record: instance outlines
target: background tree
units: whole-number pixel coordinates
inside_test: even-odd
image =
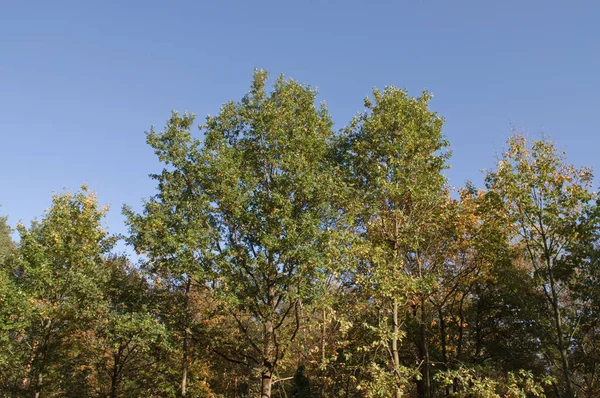
[[[577,327],[577,310],[568,283],[569,279],[578,272],[578,265],[568,260],[579,239],[589,236],[588,228],[597,224],[585,218],[593,204],[594,194],[590,191],[592,174],[588,168],[578,169],[566,163],[553,144],[546,140],[533,141],[530,147],[522,135],[514,135],[508,142],[509,148],[497,165],[497,170],[488,175],[487,185],[504,203],[507,214],[511,221],[511,233],[519,242],[548,306],[550,331],[552,338],[546,341],[544,353],[550,364],[560,373],[566,395],[572,397],[576,394],[570,362],[570,354],[573,349],[573,337]]]
[[[544,369],[538,358],[540,345],[536,335],[537,327],[535,320],[541,302],[532,279],[524,267],[518,252],[511,245],[507,222],[492,195],[483,190],[478,190],[469,184],[459,191],[459,198],[453,201],[454,210],[444,237],[448,240],[448,246],[443,254],[444,262],[437,275],[436,289],[429,299],[434,308],[433,325],[437,333],[432,334],[432,356],[438,370],[453,372],[458,370],[466,375],[475,373],[483,377],[508,379],[510,372],[533,371],[538,374]],[[459,376],[454,383],[445,384],[445,395],[464,393]]]
[[[82,390],[89,394],[103,397],[136,396],[152,396],[159,395],[165,397],[174,395],[165,384],[161,373],[168,373],[167,369],[162,367],[169,365],[168,338],[164,324],[160,323],[156,316],[156,308],[149,284],[139,271],[131,266],[126,258],[114,256],[106,259],[105,270],[107,277],[102,301],[97,308],[97,315],[87,329],[79,329],[72,338],[73,345],[79,353],[70,360],[75,363],[73,379],[80,379],[85,386]]]
[[[20,234],[19,256],[13,270],[16,284],[30,302],[29,324],[21,342],[30,348],[29,360],[20,368],[23,373],[22,387],[38,398],[44,385],[51,385],[55,391],[61,391],[67,381],[60,368],[68,365],[67,350],[62,351],[73,332],[94,319],[98,304],[101,300],[105,278],[103,257],[112,248],[114,241],[103,228],[101,224],[107,208],[99,208],[95,195],[84,186],[78,193],[55,195],[50,208],[40,222],[34,222],[29,229],[22,225],[17,226]]]

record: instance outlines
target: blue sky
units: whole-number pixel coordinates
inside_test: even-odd
[[[534,138],[543,132],[565,149],[571,162],[600,170],[597,149],[600,142],[597,118],[600,112],[600,1],[529,1],[321,0],[295,1],[24,1],[0,1],[0,207],[12,226],[42,215],[54,191],[75,190],[84,182],[97,192],[101,203],[112,207],[107,223],[112,233],[125,233],[120,208],[125,203],[139,210],[142,198],[153,195],[155,185],[146,175],[161,170],[144,138],[151,124],[161,128],[173,109],[196,113],[202,121],[206,114],[215,114],[223,102],[240,98],[248,89],[253,68],[264,68],[318,87],[339,129],[362,107],[362,100],[373,88],[396,84],[417,96],[424,88],[434,92],[433,108],[446,118],[445,133],[453,145],[452,168],[447,174],[453,186],[462,186],[467,179],[482,185],[482,168],[492,168],[513,124]]]

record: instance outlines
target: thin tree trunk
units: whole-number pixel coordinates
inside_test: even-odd
[[[326,310],[323,310],[322,315],[323,320],[321,331],[321,382],[319,396],[321,398],[325,397],[325,371],[324,367],[326,358],[325,348],[326,316]]]
[[[560,312],[558,295],[556,291],[555,283],[552,271],[551,259],[549,259],[548,266],[550,285],[552,296],[552,300],[551,304],[553,308],[553,312],[558,341],[557,341],[562,363],[562,368],[567,390],[567,394],[569,398],[575,397],[570,376],[570,370],[566,348],[564,344],[564,335],[562,323],[562,318]]]
[[[117,398],[118,386],[118,377],[119,369],[117,355],[115,355],[114,358],[113,370],[111,378],[111,388],[110,397],[113,398]],[[121,351],[120,349],[119,352]]]
[[[482,337],[482,315],[484,304],[484,298],[478,288],[477,296],[478,295],[477,309],[475,323],[476,346],[475,348],[474,359],[477,361],[482,349],[483,344]]]
[[[425,298],[423,295],[421,298],[421,307],[420,338],[421,348],[423,364],[422,372],[423,392],[422,398],[431,398],[431,389],[430,366],[430,361],[427,342],[426,341],[426,328],[425,323],[426,319],[425,314]]]
[[[460,302],[459,311],[459,335],[457,345],[457,350],[455,358],[455,360],[461,361],[462,357],[463,338],[464,330],[464,312],[463,307],[465,296],[466,298],[466,292],[462,297]],[[458,378],[454,377],[452,387],[452,392],[456,394],[458,387]],[[479,330],[477,329],[476,335],[479,336]],[[479,344],[479,342],[476,343]]]
[[[183,368],[182,373],[181,392],[182,396],[186,397],[187,375],[188,371],[187,356],[187,336],[185,331],[184,334],[184,339],[183,348],[184,352],[183,357]]]
[[[431,396],[430,360],[426,338],[426,322],[425,299],[425,294],[421,292],[420,301],[421,312],[420,327],[420,346],[422,365],[422,371],[421,369],[422,378],[421,383],[422,387],[419,395],[422,398],[430,398]],[[418,266],[419,278],[423,279],[423,269],[421,261],[418,261]]]
[[[38,345],[38,341],[34,341],[32,351],[25,368],[25,374],[20,384],[19,389],[24,390],[28,388],[30,383],[29,379],[33,363],[37,354]]]
[[[393,306],[393,326],[392,349],[394,369],[396,373],[396,377],[399,377],[400,363],[398,349],[398,335],[399,331],[398,308],[398,303],[397,299],[394,299]],[[395,397],[400,398],[402,394],[398,387],[395,392]]]
[[[39,398],[43,381],[43,372],[40,370],[37,377],[37,381],[34,396],[34,398]]]
[[[394,297],[393,306],[393,326],[392,349],[393,360],[394,370],[396,374],[395,377],[399,377],[400,363],[398,349],[399,319],[398,321],[398,300]],[[395,217],[394,224],[394,250],[397,257],[400,257],[400,248],[398,240],[399,238],[399,222],[397,217]],[[400,388],[396,388],[395,393],[395,398],[400,398],[402,394]]]
[[[444,365],[445,369],[448,369],[448,356],[446,346],[447,337],[446,330],[446,326],[442,310],[440,306],[438,309],[438,314],[440,322],[439,321],[440,329],[440,336],[441,344],[442,358]],[[450,387],[446,385],[445,392],[446,396],[450,396]]]
[[[463,307],[464,301],[466,294],[463,294],[463,295],[460,302],[459,311],[459,333],[457,345],[456,359],[460,361],[462,358],[463,337],[464,333],[464,311]]]
[[[427,338],[425,324],[425,297],[421,297],[421,343],[423,346],[423,359],[425,360],[424,364],[423,373],[423,380],[425,383],[425,398],[431,398],[431,367],[429,361],[429,348],[427,345]]]
[[[50,341],[50,330],[53,320],[49,319],[44,327],[45,334],[39,353],[39,366],[37,376],[37,381],[35,387],[34,394],[34,398],[39,398],[41,391],[43,383],[43,373],[45,369],[45,365],[48,348]]]
[[[191,278],[188,276],[187,278],[184,295],[184,320],[183,331],[182,354],[182,370],[181,393],[182,397],[186,397],[186,393],[188,370],[188,335],[187,331],[188,325],[188,315],[189,299],[189,295],[191,284]]]
[[[263,366],[261,372],[261,398],[271,398],[272,381],[274,362],[273,354],[275,349],[273,345],[274,324],[270,319],[264,323],[263,346]],[[274,295],[270,294],[269,301],[274,308]]]
[[[552,307],[557,336],[557,343],[561,357],[562,369],[565,381],[567,392],[567,397],[572,398],[575,396],[571,381],[570,372],[566,348],[564,344],[564,335],[562,327],[562,318],[560,313],[558,292],[556,290],[555,281],[553,273],[554,266],[553,261],[552,245],[548,242],[541,211],[538,215],[539,225],[543,246],[545,263],[548,274],[549,282],[551,293],[551,297],[549,297],[546,289],[546,295]],[[534,268],[535,262],[531,250],[529,250]],[[543,211],[543,207],[540,209]]]
[[[440,328],[440,335],[441,345],[442,359],[444,363],[444,366],[448,367],[448,362],[446,344],[447,339],[446,328],[444,317],[441,308],[438,308],[438,315],[440,319],[440,324],[439,322]]]

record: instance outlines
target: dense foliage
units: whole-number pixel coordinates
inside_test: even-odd
[[[17,227],[19,241],[14,243],[5,217],[0,217],[0,397],[482,397],[600,397],[600,208],[589,168],[576,169],[548,139],[529,141],[518,133],[511,137],[494,170],[487,172],[485,187],[450,188],[444,175],[450,158],[449,144],[442,132],[444,120],[429,108],[431,95],[424,91],[417,99],[394,87],[376,90],[348,125],[336,133],[326,105],[316,103],[317,90],[280,76],[269,89],[267,72],[256,70],[249,93],[239,101],[225,104],[217,116],[208,116],[195,136],[193,115],[174,112],[162,131],[151,129],[146,139],[165,168],[151,175],[157,185],[155,195],[144,201],[141,212],[123,208],[130,234],[124,238],[138,254],[136,261],[112,252],[117,239],[103,228],[106,211],[85,185],[78,192],[58,194],[39,221]]]

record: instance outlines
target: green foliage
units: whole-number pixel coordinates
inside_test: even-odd
[[[489,369],[464,368],[437,374],[435,378],[439,382],[441,387],[447,388],[447,391],[452,391],[446,396],[455,397],[486,398],[520,398],[535,397],[546,398],[545,391],[546,387],[554,385],[556,381],[551,377],[545,377],[537,378],[530,372],[522,370],[515,373],[510,372],[505,376],[496,375],[492,376],[485,373],[489,373]]]

